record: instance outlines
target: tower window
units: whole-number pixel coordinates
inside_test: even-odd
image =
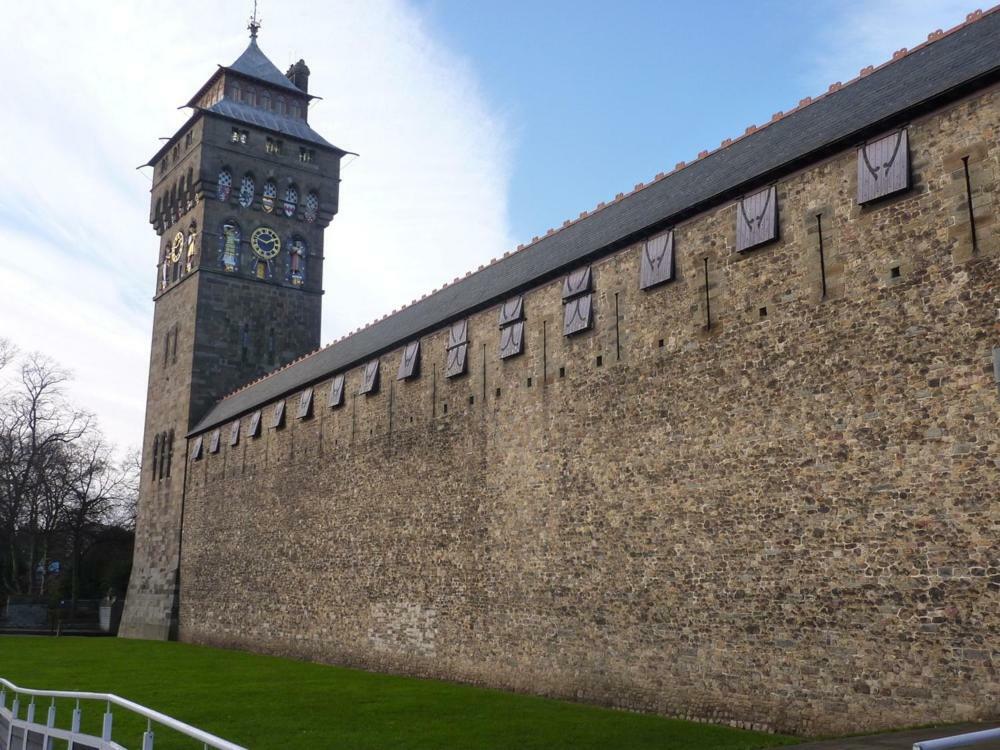
[[[249,139],[249,131],[247,130],[233,127],[231,137],[231,142],[243,145],[247,144]]]
[[[189,131],[185,137],[185,147],[188,148],[193,144],[193,133]]]
[[[307,163],[311,163],[314,159],[314,150],[300,147],[299,154],[299,158],[300,162]]]
[[[152,449],[152,479],[157,479],[160,439],[159,433],[154,438]]]
[[[240,187],[239,202],[242,207],[250,207],[253,202],[255,193],[255,184],[254,177],[248,172],[242,179]]]
[[[268,137],[266,141],[266,153],[274,155],[280,155],[282,150],[282,142],[281,140]]]
[[[319,199],[318,194],[314,191],[312,191],[307,194],[304,204],[304,217],[307,222],[310,223],[314,222],[318,215]]]
[[[221,201],[226,201],[229,197],[232,187],[232,176],[231,171],[227,168],[223,168],[219,173],[217,180],[217,198]]]
[[[290,185],[286,190],[285,197],[283,203],[283,208],[284,214],[288,217],[293,217],[296,211],[299,197],[298,191],[295,185]]]

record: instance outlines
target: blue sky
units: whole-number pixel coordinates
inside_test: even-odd
[[[326,232],[322,342],[327,344],[562,223],[744,130],[825,91],[830,82],[851,80],[865,65],[882,63],[898,48],[922,43],[930,31],[959,24],[973,8],[964,0],[823,0],[816,2],[666,2],[387,0],[262,0],[261,47],[281,69],[303,56],[312,70],[310,90],[322,96],[310,109],[310,123],[331,141],[362,155],[344,166],[339,214]],[[171,0],[102,0],[81,16],[78,3],[8,4],[4,29],[17,44],[0,45],[0,82],[5,93],[0,142],[10,145],[0,163],[0,202],[0,331],[23,351],[41,350],[73,371],[72,399],[94,413],[112,440],[123,449],[141,441],[158,240],[148,224],[150,171],[137,169],[188,117],[179,109],[220,64],[230,64],[246,48],[250,0]]]
[[[746,125],[766,122],[774,112],[793,108],[802,97],[820,95],[833,80],[849,80],[865,65],[882,62],[895,48],[920,43],[933,28],[922,28],[933,17],[947,28],[961,21],[969,7],[951,2],[852,2],[848,0],[807,2],[592,2],[509,0],[501,3],[430,1],[418,3],[444,40],[471,59],[488,98],[510,124],[514,147],[509,197],[510,220],[513,232],[521,242],[638,183],[742,132]],[[850,40],[852,49],[835,49],[838,39]]]

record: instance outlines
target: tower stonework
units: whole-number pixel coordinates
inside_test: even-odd
[[[121,629],[123,636],[166,639],[176,634],[179,583],[178,572],[184,508],[186,433],[223,395],[318,348],[320,339],[324,230],[338,209],[339,163],[344,152],[313,131],[308,120],[307,66],[300,60],[284,76],[259,49],[254,28],[248,48],[231,66],[221,66],[187,103],[193,114],[148,162],[153,170],[150,220],[159,238],[135,558]]]

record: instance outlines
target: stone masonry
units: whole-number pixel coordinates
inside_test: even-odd
[[[913,188],[893,198],[858,207],[856,148],[848,148],[776,181],[781,239],[747,253],[734,253],[736,204],[718,205],[675,226],[676,280],[648,291],[638,290],[640,242],[593,263],[595,326],[579,336],[562,336],[561,279],[525,293],[525,355],[499,360],[496,306],[470,317],[468,374],[444,378],[446,327],[421,338],[421,377],[396,382],[401,349],[381,356],[381,390],[360,397],[361,367],[347,371],[344,406],[329,408],[329,381],[317,384],[311,417],[297,419],[298,394],[288,394],[285,426],[271,428],[272,404],[264,404],[260,433],[229,446],[230,424],[222,425],[221,448],[187,464],[178,633],[181,639],[802,734],[845,732],[1000,716],[1000,399],[990,354],[1000,343],[1000,92],[995,84],[908,123]],[[963,160],[967,160],[978,245],[973,253]]]

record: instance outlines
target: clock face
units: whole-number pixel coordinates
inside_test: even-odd
[[[175,263],[179,261],[184,245],[184,236],[182,232],[177,232],[173,239],[170,251],[170,260]]]
[[[269,260],[275,257],[279,253],[281,246],[280,238],[274,230],[268,227],[258,227],[251,235],[250,242],[253,252],[259,257],[265,260]]]

